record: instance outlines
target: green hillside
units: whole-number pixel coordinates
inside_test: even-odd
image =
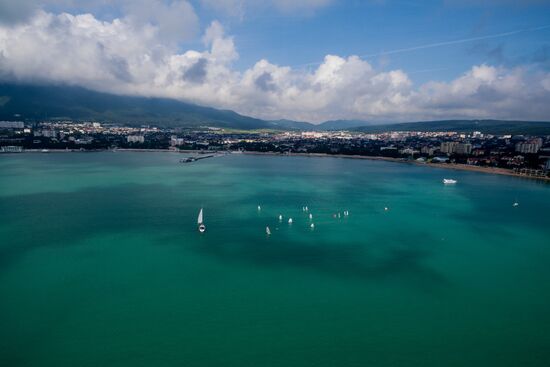
[[[496,120],[442,120],[440,121],[434,121],[414,122],[393,124],[365,126],[354,129],[354,130],[369,133],[378,133],[392,131],[430,131],[434,132],[443,131],[470,132],[477,131],[488,134],[508,134],[517,135],[521,134],[528,135],[550,135],[550,122],[534,121],[518,121]]]
[[[232,111],[204,107],[170,99],[123,96],[97,92],[78,87],[60,86],[40,86],[5,84],[0,84],[0,119],[5,120],[17,119],[32,120],[50,120],[63,119],[110,122],[132,125],[153,124],[164,127],[189,126],[198,126],[203,125],[244,129],[273,128],[271,124],[262,120],[240,115]]]

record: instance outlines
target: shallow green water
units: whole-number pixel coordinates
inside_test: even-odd
[[[550,366],[550,185],[515,178],[382,162],[330,158],[274,157],[235,155],[179,165],[179,155],[166,153],[1,154],[0,159],[0,366],[510,366]],[[207,232],[200,236],[195,227],[199,207],[204,207]],[[312,232],[303,205],[310,207],[316,227]],[[456,178],[460,183],[451,187],[440,184],[443,177]],[[334,219],[332,214],[347,209],[350,217]],[[268,239],[264,233],[267,224],[273,232]],[[295,220],[291,227],[286,222],[289,215]],[[285,222],[278,222],[279,212],[285,216]]]

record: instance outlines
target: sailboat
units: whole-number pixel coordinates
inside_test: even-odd
[[[272,234],[271,233],[269,226],[266,226],[266,233],[268,236]]]
[[[199,232],[204,233],[206,229],[206,228],[203,222],[203,210],[202,207],[199,213],[197,221],[198,223],[198,228]]]

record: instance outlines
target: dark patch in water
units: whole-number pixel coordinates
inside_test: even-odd
[[[369,253],[365,244],[338,244],[326,242],[318,242],[313,245],[306,245],[298,241],[294,241],[286,237],[281,240],[264,243],[256,238],[241,238],[237,241],[229,241],[221,239],[204,245],[193,247],[198,253],[225,261],[235,261],[247,263],[260,267],[283,268],[287,267],[303,269],[341,278],[363,281],[376,281],[396,279],[407,282],[428,292],[437,292],[450,285],[449,281],[441,274],[433,269],[423,264],[424,260],[430,256],[431,252],[414,243],[410,247],[392,246],[385,250],[383,256],[375,256]]]

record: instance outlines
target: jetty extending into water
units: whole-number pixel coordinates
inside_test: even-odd
[[[227,154],[223,153],[217,153],[215,154],[201,155],[188,157],[180,159],[179,163],[190,163],[195,162],[199,160],[210,158],[212,158],[222,156]]]

